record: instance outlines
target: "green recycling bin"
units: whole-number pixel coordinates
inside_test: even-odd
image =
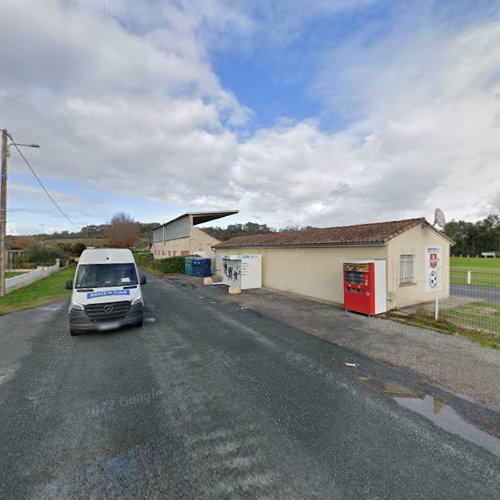
[[[194,276],[194,270],[193,261],[196,257],[189,256],[185,258],[185,274],[187,275]]]

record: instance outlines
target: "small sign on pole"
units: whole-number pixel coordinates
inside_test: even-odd
[[[425,249],[425,291],[435,292],[435,320],[437,321],[439,317],[439,292],[441,288],[441,246],[427,246]]]

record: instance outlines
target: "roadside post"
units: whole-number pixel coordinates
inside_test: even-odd
[[[435,321],[438,321],[439,317],[439,294],[438,290],[436,290],[435,301]]]
[[[7,254],[6,249],[6,231],[7,209],[6,199],[7,195],[7,168],[8,148],[13,144],[22,156],[19,147],[39,148],[39,144],[24,144],[16,143],[6,129],[2,129],[2,140],[1,163],[0,197],[0,296],[4,296],[6,293],[5,277],[6,273],[6,258]],[[10,145],[8,142],[9,138],[11,141]]]
[[[7,171],[7,161],[8,139],[8,133],[6,129],[2,129],[2,136],[1,167],[0,207],[0,296],[4,296],[6,292],[5,282],[6,264],[6,217]]]
[[[425,287],[426,291],[435,292],[435,320],[439,320],[439,292],[441,288],[441,266],[442,262],[441,255],[441,246],[425,246]]]

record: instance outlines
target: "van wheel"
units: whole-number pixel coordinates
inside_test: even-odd
[[[77,336],[81,335],[81,332],[79,332],[73,329],[70,329],[70,335],[73,336]]]

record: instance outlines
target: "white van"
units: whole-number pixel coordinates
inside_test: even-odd
[[[66,284],[66,288],[72,290],[72,295],[69,310],[69,323],[71,335],[78,335],[84,331],[113,329],[128,325],[143,326],[144,304],[141,291],[141,285],[146,284],[146,279],[143,275],[140,279],[137,268],[132,252],[127,249],[111,249],[85,249],[80,257],[75,275],[74,283],[70,279]]]

